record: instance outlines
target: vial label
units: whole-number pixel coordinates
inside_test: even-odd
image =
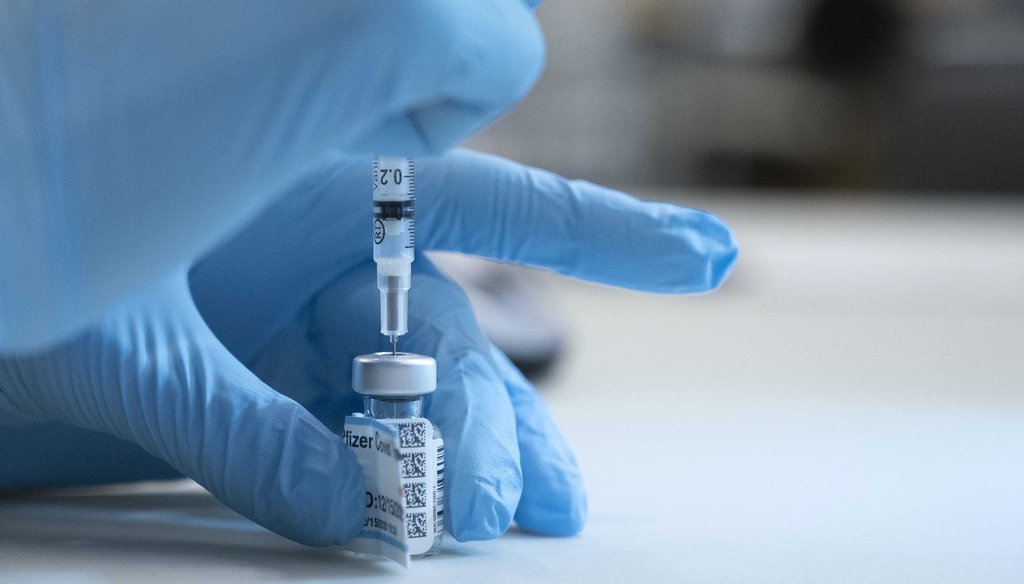
[[[405,462],[400,444],[400,432],[395,427],[367,417],[353,415],[346,418],[342,438],[352,450],[364,474],[366,511],[362,532],[345,546],[350,551],[381,556],[408,567],[411,551],[407,533],[407,517],[403,473]]]
[[[399,439],[398,443],[401,460],[401,478],[405,511],[406,542],[411,556],[423,555],[432,549],[437,537],[443,533],[443,472],[444,464],[443,443],[437,430],[429,420],[422,418],[405,418],[401,419],[377,419],[397,431]]]

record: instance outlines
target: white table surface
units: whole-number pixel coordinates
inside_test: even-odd
[[[498,541],[461,544],[449,540],[440,556],[416,562],[407,573],[394,566],[351,558],[334,549],[305,548],[273,535],[230,512],[190,483],[161,483],[0,500],[0,581],[7,582],[350,582],[405,578],[423,582],[1015,582],[1024,582],[1024,204],[1007,201],[975,204],[838,197],[704,198],[688,201],[721,214],[735,229],[743,252],[735,276],[720,293],[702,297],[654,297],[552,278],[556,301],[573,324],[570,354],[542,389],[580,457],[590,493],[590,519],[583,535],[551,540],[512,532]]]

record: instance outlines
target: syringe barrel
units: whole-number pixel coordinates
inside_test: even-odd
[[[414,260],[415,232],[415,172],[413,158],[376,156],[373,161],[373,256],[377,266],[377,281],[380,294],[381,334],[392,337],[405,334],[408,330],[408,293],[411,283],[411,264]]]

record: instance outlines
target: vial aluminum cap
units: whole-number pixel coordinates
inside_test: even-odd
[[[434,391],[436,387],[436,362],[433,358],[417,354],[381,352],[357,356],[353,361],[352,377],[353,389],[358,393],[366,395],[388,397],[412,397],[425,395]]]

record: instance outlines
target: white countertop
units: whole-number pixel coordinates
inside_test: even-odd
[[[591,518],[582,536],[555,540],[512,533],[497,541],[461,544],[448,540],[443,555],[415,562],[410,570],[351,558],[337,550],[305,548],[268,533],[229,511],[192,484],[179,482],[87,490],[58,496],[0,499],[0,582],[111,581],[323,582],[415,578],[417,582],[952,582],[1024,582],[1024,203],[990,201],[980,204],[831,197],[704,198],[688,202],[717,212],[733,226],[742,248],[735,277],[718,294],[693,298],[655,297],[552,278],[556,300],[574,326],[570,354],[542,389],[578,454],[590,492]]]

